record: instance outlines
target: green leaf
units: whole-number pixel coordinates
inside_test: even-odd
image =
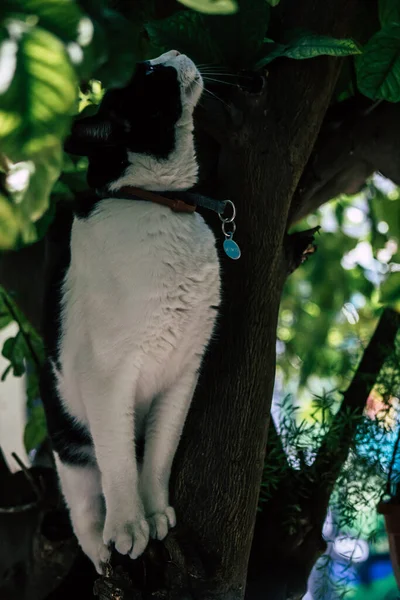
[[[10,361],[12,368],[13,375],[18,377],[23,375],[25,372],[25,366],[24,361],[26,353],[26,346],[25,341],[23,335],[20,330],[15,337],[9,338],[6,340],[3,346],[2,353],[3,356]]]
[[[275,7],[279,4],[280,0],[266,0],[270,6]]]
[[[32,409],[29,419],[25,428],[24,437],[24,444],[27,452],[29,452],[33,449],[37,448],[45,439],[47,435],[47,428],[45,414],[43,407],[40,403]]]
[[[393,23],[400,23],[400,5],[399,0],[379,0],[379,15],[380,21],[382,26]]]
[[[31,364],[33,369],[37,371],[43,363],[45,356],[43,342],[41,338],[34,328],[19,309],[17,305],[7,292],[0,285],[0,315],[9,315],[11,321],[15,321],[19,325],[19,330],[16,336],[7,340],[4,344],[2,352],[3,356],[9,360],[16,376],[22,375],[25,371],[25,361]]]
[[[307,59],[316,57],[322,55],[327,55],[341,57],[361,53],[359,46],[351,39],[339,39],[328,36],[320,35],[304,35],[292,41],[286,51],[285,56],[296,59]]]
[[[381,285],[380,290],[380,303],[394,306],[400,308],[400,272],[391,272],[385,282]]]
[[[396,102],[400,101],[400,25],[392,24],[384,27],[373,36],[366,45],[362,55],[356,62],[356,67],[358,87],[363,94],[374,100],[382,99],[392,102]]]
[[[20,228],[20,223],[11,203],[8,198],[0,194],[0,251],[13,248],[16,244],[18,239]]]
[[[256,67],[258,69],[263,67],[274,59],[280,57],[285,57],[300,60],[313,58],[323,55],[327,55],[341,57],[356,54],[360,54],[361,51],[357,44],[351,39],[339,39],[328,36],[309,34],[305,34],[292,40],[286,44],[282,44],[268,41],[264,46],[266,53],[265,57],[257,62]]]
[[[73,0],[6,0],[7,11],[23,15],[29,16],[37,21],[37,25],[47,30],[66,42],[75,41],[82,37],[84,42],[88,43],[90,40],[90,30],[88,33],[87,28],[92,29],[88,18],[84,19],[84,15],[77,3]]]
[[[206,14],[232,14],[236,12],[238,8],[237,3],[233,0],[178,0],[179,2],[187,7]]]
[[[53,147],[46,148],[43,152],[33,158],[35,160],[16,163],[12,165],[5,179],[5,187],[10,193],[13,202],[14,212],[18,216],[20,236],[25,243],[30,243],[37,240],[34,224],[41,218],[48,208],[50,194],[53,186],[59,175],[62,164],[62,150],[59,143]]]
[[[67,132],[78,95],[76,76],[61,41],[45,30],[37,27],[27,29],[18,39],[10,38],[6,41],[10,44],[17,43],[16,66],[14,76],[8,88],[0,97],[0,135],[3,152],[12,160],[28,159],[45,148],[60,145],[60,141]]]

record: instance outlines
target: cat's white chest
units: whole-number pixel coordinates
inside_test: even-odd
[[[199,214],[174,214],[170,209],[149,203],[111,199],[103,201],[96,213],[86,220],[75,220],[71,239],[72,257],[64,288],[63,330],[61,356],[63,371],[80,372],[81,376],[96,369],[112,372],[137,369],[139,373],[135,395],[136,411],[144,415],[149,404],[156,395],[169,388],[191,362],[203,354],[213,328],[220,297],[219,265],[214,236]],[[84,398],[77,398],[73,407],[67,407],[80,419],[85,420]]]

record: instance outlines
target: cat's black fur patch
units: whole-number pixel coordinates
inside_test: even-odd
[[[175,148],[175,124],[182,114],[181,93],[176,69],[163,65],[151,65],[148,61],[138,64],[132,79],[124,88],[111,90],[106,93],[96,115],[77,120],[74,124],[71,135],[65,142],[65,148],[68,152],[89,156],[88,182],[90,187],[100,189],[119,178],[128,166],[128,151],[147,154],[160,158],[166,158]]]
[[[52,443],[53,450],[57,452],[61,461],[65,463],[80,466],[86,465],[91,462],[91,458],[87,453],[81,452],[84,447],[89,448],[93,446],[92,440],[88,430],[82,426],[78,426],[73,419],[64,409],[57,390],[55,377],[51,363],[47,361],[42,371],[41,384],[41,394],[43,403],[45,407],[46,417],[48,430]]]

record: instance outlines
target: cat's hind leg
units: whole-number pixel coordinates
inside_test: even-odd
[[[101,485],[101,476],[97,466],[93,461],[85,464],[68,464],[61,461],[59,455],[54,453],[58,474],[60,479],[62,491],[70,512],[70,516],[74,532],[83,551],[90,558],[99,574],[103,574],[103,569],[110,557],[110,550],[103,540],[103,531],[105,516],[105,508]]]
[[[184,424],[197,383],[200,360],[198,360],[185,371],[167,391],[157,397],[153,402],[147,418],[145,437],[145,447],[142,471],[140,477],[141,493],[150,530],[151,537],[161,540],[166,536],[170,527],[174,527],[176,523],[175,511],[169,504],[169,480],[173,461],[183,429]]]
[[[149,537],[149,528],[145,518],[143,505],[138,488],[138,471],[135,451],[134,434],[134,403],[138,372],[132,364],[122,361],[114,368],[105,369],[93,366],[86,374],[85,379],[80,381],[80,387],[94,445],[96,458],[101,473],[103,490],[106,506],[106,517],[103,538],[105,544],[113,543],[120,554],[129,554],[131,558],[136,558],[145,550]]]
[[[64,391],[70,389],[63,384],[63,378],[56,371],[52,363],[47,360],[41,375],[41,396],[45,408],[48,430],[51,440],[58,474],[62,492],[69,510],[72,527],[80,545],[85,553],[92,561],[97,571],[101,574],[103,564],[109,560],[110,551],[103,541],[103,531],[105,515],[100,473],[94,458],[92,441],[87,428],[80,424],[70,415],[61,399],[60,386]]]

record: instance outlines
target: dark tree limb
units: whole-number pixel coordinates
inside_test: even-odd
[[[331,199],[341,194],[353,194],[358,192],[364,185],[367,178],[375,171],[379,171],[397,184],[400,184],[400,152],[398,144],[400,133],[400,105],[383,102],[375,104],[364,97],[357,96],[332,107],[327,115],[312,154],[300,181],[293,200],[289,219],[289,223],[296,222]]]
[[[393,352],[396,336],[400,327],[400,314],[387,307],[383,312],[378,325],[364,353],[350,386],[343,395],[343,400],[339,409],[334,418],[330,429],[320,447],[312,467],[312,471],[314,475],[316,484],[316,490],[320,496],[321,501],[331,494],[333,486],[346,459],[359,421],[365,406],[366,401],[383,365],[388,357]],[[340,445],[338,441],[338,430],[340,434]],[[319,486],[321,481],[325,481],[323,486]]]

